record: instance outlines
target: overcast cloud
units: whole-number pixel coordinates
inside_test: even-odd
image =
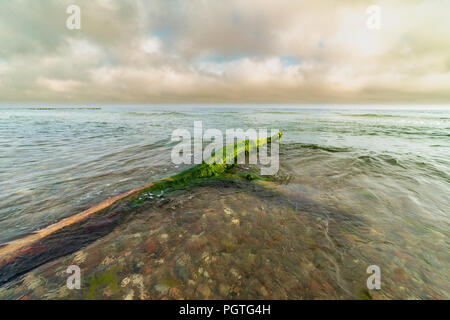
[[[450,102],[450,0],[388,0],[384,1],[350,0],[220,0],[127,0],[71,0],[15,0],[0,2],[0,102],[134,102],[139,103],[162,102],[414,102]],[[369,30],[366,26],[366,8],[375,3],[382,9],[381,31]],[[75,3],[81,7],[81,30],[67,30],[66,25],[66,7]]]

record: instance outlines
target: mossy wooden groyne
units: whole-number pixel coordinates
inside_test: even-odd
[[[258,149],[262,146],[270,143],[274,139],[280,139],[283,132],[279,133],[271,137],[258,139],[246,139],[229,146],[224,147],[203,163],[195,166],[172,176],[109,198],[92,207],[79,213],[66,218],[34,233],[6,244],[0,247],[0,285],[48,261],[75,251],[81,246],[87,245],[89,241],[96,240],[92,238],[74,245],[69,245],[64,248],[64,241],[71,241],[70,237],[76,233],[81,234],[86,231],[87,227],[92,228],[95,222],[89,225],[89,221],[104,216],[110,226],[117,225],[108,220],[119,219],[117,214],[108,214],[114,204],[129,208],[128,212],[140,207],[152,199],[148,194],[160,194],[169,192],[205,178],[218,177],[225,177],[235,165],[239,155],[246,154]],[[233,155],[234,161],[227,161],[228,154],[229,148],[233,148]],[[251,180],[261,178],[249,173],[245,178],[251,175]],[[97,237],[104,235],[106,231],[102,230]],[[241,178],[241,175],[236,175],[236,178]]]
[[[172,176],[154,183],[140,192],[130,197],[131,203],[138,205],[141,200],[145,201],[145,197],[140,196],[149,192],[156,194],[167,191],[174,188],[180,187],[195,180],[199,179],[224,176],[228,172],[236,165],[237,158],[244,153],[248,154],[253,151],[257,151],[262,146],[271,143],[272,139],[280,139],[282,135],[282,132],[280,132],[272,137],[256,139],[247,139],[237,142],[233,145],[224,147],[202,163]],[[233,161],[227,161],[227,159],[229,148],[234,148]]]

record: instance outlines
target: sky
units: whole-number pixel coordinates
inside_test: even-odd
[[[24,0],[0,1],[0,102],[67,103],[100,103],[104,102],[133,103],[234,102],[243,103],[266,102],[289,103],[333,102],[376,103],[450,103],[450,0],[188,0],[48,0],[42,1]],[[65,26],[68,18],[67,7],[73,4],[80,6],[81,28],[71,30]],[[367,21],[371,15],[366,10],[374,4],[380,8],[380,29],[368,28]]]

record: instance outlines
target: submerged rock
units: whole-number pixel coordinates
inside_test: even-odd
[[[169,289],[170,288],[166,285],[164,284],[160,284],[160,283],[154,286],[155,290],[164,295],[166,295]]]

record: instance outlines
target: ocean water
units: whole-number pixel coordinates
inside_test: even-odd
[[[169,139],[173,129],[184,128],[193,131],[194,121],[203,121],[203,129],[252,128],[278,129],[284,132],[280,149],[280,170],[275,181],[278,195],[262,196],[250,186],[241,186],[235,193],[224,187],[207,186],[191,191],[191,195],[172,196],[171,200],[183,205],[175,215],[170,208],[150,209],[149,216],[182,216],[187,207],[192,211],[213,212],[209,229],[204,229],[204,238],[213,230],[226,238],[235,231],[224,232],[225,228],[213,215],[220,211],[237,213],[232,225],[256,224],[262,231],[253,235],[254,243],[249,240],[250,234],[246,234],[244,243],[239,242],[247,256],[233,260],[235,239],[219,240],[211,235],[208,239],[210,250],[203,252],[209,257],[219,250],[214,241],[224,246],[228,270],[234,260],[238,274],[245,274],[251,263],[245,259],[261,253],[255,248],[268,242],[260,235],[273,231],[271,240],[277,245],[269,245],[264,254],[267,259],[258,263],[263,268],[270,259],[269,274],[277,263],[283,283],[308,282],[308,286],[282,287],[262,275],[253,292],[242,290],[235,284],[222,284],[229,289],[216,291],[204,288],[209,282],[202,283],[193,291],[177,289],[176,295],[198,298],[229,298],[225,291],[238,298],[270,297],[275,298],[351,298],[371,295],[362,289],[365,283],[355,284],[354,277],[365,280],[367,265],[379,265],[389,284],[378,298],[449,298],[450,268],[450,109],[428,110],[427,106],[410,110],[390,108],[327,106],[317,108],[301,106],[187,105],[183,106],[103,106],[92,108],[42,107],[0,107],[0,243],[4,243],[21,237],[89,207],[108,197],[179,172],[184,168],[171,163],[170,152],[175,143]],[[168,230],[162,235],[180,234],[187,230],[198,231],[191,221],[184,224],[177,221],[178,230]],[[199,248],[176,242],[178,250],[189,252]],[[141,217],[134,222],[137,229],[148,221]],[[205,255],[192,262],[192,268],[198,268]],[[283,256],[279,252],[289,247],[291,251]],[[263,220],[251,220],[262,212]],[[295,214],[296,220],[290,220],[289,212]],[[210,206],[218,196],[219,204]],[[149,287],[162,288],[157,282]]]

